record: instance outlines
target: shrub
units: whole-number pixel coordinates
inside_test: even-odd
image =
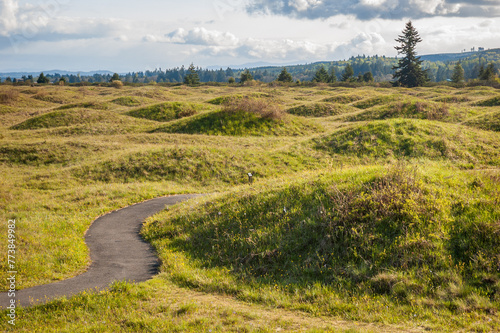
[[[19,94],[17,91],[13,90],[8,90],[0,94],[0,103],[5,104],[11,103],[17,101]]]
[[[113,82],[112,80],[111,86],[117,89],[119,89],[123,87],[123,85],[122,81],[118,80],[114,80]]]
[[[271,119],[277,121],[282,120],[285,114],[280,106],[261,99],[247,98],[241,99],[234,99],[230,100],[224,105],[223,110],[224,112],[233,113],[240,111],[255,114],[265,119]]]

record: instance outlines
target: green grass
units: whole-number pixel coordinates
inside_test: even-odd
[[[158,128],[155,132],[194,134],[221,135],[240,136],[292,136],[312,134],[315,131],[321,131],[321,126],[311,122],[290,116],[289,118],[278,120],[265,118],[255,114],[243,111],[232,112],[216,111],[190,118],[185,120],[181,120],[166,126]]]
[[[500,132],[500,111],[495,111],[473,118],[469,119],[463,123],[465,125],[482,129]]]
[[[173,120],[182,118],[192,116],[201,112],[209,108],[205,106],[200,104],[187,103],[173,102],[167,102],[158,104],[135,110],[128,112],[127,115],[134,117],[152,120],[162,122],[168,122]]]
[[[113,100],[111,101],[114,103],[118,105],[130,107],[142,105],[142,101],[138,98],[133,96],[123,96],[125,97],[120,97]]]
[[[500,244],[498,232],[498,179],[480,178],[463,172],[459,173],[433,169],[424,171],[397,165],[386,171],[379,167],[355,168],[350,170],[307,174],[281,183],[273,182],[255,189],[241,189],[224,196],[210,198],[188,210],[182,205],[149,219],[142,233],[158,250],[166,277],[177,285],[199,290],[233,295],[239,299],[323,315],[338,316],[344,319],[389,323],[410,321],[415,325],[441,330],[445,327],[451,330],[473,327],[479,318],[488,318],[487,330],[499,329],[500,323],[495,314],[500,303],[500,279],[498,275]]]
[[[371,122],[356,124],[343,128],[330,135],[316,139],[316,148],[335,154],[350,156],[381,158],[428,158],[438,160],[448,160],[456,162],[498,166],[500,162],[499,137],[497,133],[480,131],[464,128],[458,125],[448,124],[423,120],[408,120],[394,119],[396,120]]]
[[[287,110],[288,113],[299,116],[308,117],[327,117],[346,113],[356,111],[351,107],[347,106],[343,104],[333,103],[327,103],[323,102],[321,103],[307,104],[294,107]]]
[[[52,86],[36,87],[0,86],[0,172],[7,177],[0,177],[0,220],[17,219],[18,237],[18,285],[21,289],[72,277],[84,271],[90,260],[83,236],[93,219],[109,211],[158,196],[185,193],[213,193],[208,196],[173,207],[149,219],[142,233],[155,247],[162,261],[162,272],[150,282],[137,284],[118,282],[102,293],[87,293],[28,309],[19,309],[18,325],[13,329],[1,321],[0,330],[30,332],[119,331],[254,332],[297,331],[324,332],[391,332],[427,330],[450,332],[499,331],[500,289],[498,222],[500,218],[499,148],[497,90],[490,87],[456,88],[444,86],[412,89],[364,87],[283,87],[257,84],[253,86],[126,86],[121,88]],[[0,279],[6,290],[6,242],[2,243]],[[248,185],[248,172],[254,174],[255,183]],[[6,223],[2,223],[0,233],[6,234]]]
[[[55,111],[31,118],[17,125],[14,126],[10,129],[19,130],[31,130],[44,128],[65,127],[76,125],[81,125],[116,121],[116,118],[124,118],[112,112],[90,110],[88,109],[77,109],[75,110],[65,110]]]

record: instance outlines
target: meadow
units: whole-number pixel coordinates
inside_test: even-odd
[[[18,254],[18,289],[70,278],[86,270],[90,262],[83,235],[93,220],[109,211],[159,196],[188,193],[209,194],[174,206],[146,220],[141,235],[154,246],[162,262],[160,274],[146,283],[116,282],[106,291],[82,294],[31,308],[19,309],[16,328],[0,321],[2,331],[37,332],[93,331],[252,332],[299,331],[317,332],[500,331],[500,93],[495,88],[438,86],[409,89],[371,86],[355,87],[259,84],[209,86],[153,85],[113,87],[103,86],[0,86],[0,220],[0,235],[7,235],[7,220],[16,219]],[[1,242],[1,290],[7,290],[7,242]],[[249,185],[247,173],[253,173],[254,182]]]

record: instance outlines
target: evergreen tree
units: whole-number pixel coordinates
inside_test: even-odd
[[[397,36],[399,38],[395,40],[401,44],[395,47],[399,54],[404,54],[403,58],[399,60],[398,65],[394,66],[395,73],[392,78],[396,79],[395,83],[407,87],[414,87],[421,86],[429,80],[426,72],[422,70],[421,65],[422,62],[416,54],[416,44],[422,41],[417,31],[413,26],[410,20],[406,25],[405,29],[401,32],[404,34]]]
[[[363,76],[363,81],[366,82],[373,82],[374,80],[374,78],[372,72],[366,72]]]
[[[46,84],[50,82],[49,78],[46,77],[43,72],[39,75],[39,76],[37,80],[37,83],[42,84]]]
[[[354,76],[354,71],[352,66],[350,65],[352,64],[347,64],[342,75],[342,76],[341,80],[345,82],[349,81],[353,81],[352,80]]]
[[[324,67],[325,66],[321,66],[316,72],[313,78],[313,81],[318,82],[328,83],[329,79],[328,73]]]
[[[120,80],[120,78],[119,74],[115,73],[114,73],[110,80],[110,82],[116,81]],[[74,79],[75,81],[76,83],[76,78]],[[70,82],[72,81],[70,78]]]
[[[455,83],[457,84],[461,83],[465,81],[465,72],[459,60],[455,66],[453,72],[451,80]]]
[[[293,82],[293,78],[291,74],[286,70],[286,68],[285,66],[279,75],[277,79],[277,81],[284,82]]]
[[[188,72],[184,78],[184,83],[190,85],[200,84],[200,79],[198,74],[195,68],[193,63],[192,62],[188,69]]]
[[[245,83],[247,81],[251,81],[253,80],[253,76],[252,75],[248,69],[247,69],[241,74],[240,79],[240,83]]]
[[[5,83],[12,83],[12,81],[11,77],[7,77],[5,80]]]
[[[496,72],[495,67],[493,63],[490,63],[486,68],[486,70],[482,65],[479,72],[479,79],[482,80],[487,81],[491,81],[494,79]]]
[[[331,69],[329,71],[328,82],[330,83],[335,83],[337,80],[335,69],[333,66],[329,68]]]

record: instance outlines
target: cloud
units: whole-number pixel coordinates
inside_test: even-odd
[[[124,35],[123,30],[127,29],[127,24],[119,20],[109,19],[75,18],[59,17],[61,6],[58,1],[51,1],[41,5],[36,6],[31,4],[27,4],[20,6],[18,0],[0,0],[0,36],[6,37],[17,42],[25,41],[57,41],[62,40],[96,38],[115,35],[119,38]]]
[[[371,55],[378,54],[387,44],[384,38],[380,34],[376,33],[360,33],[350,41],[342,44],[336,47],[333,53],[335,57],[347,59],[351,56],[356,55],[352,53],[354,52],[357,54],[366,54]]]
[[[361,20],[368,20],[376,18],[389,19],[395,19],[410,18],[414,19],[437,16],[462,17],[497,17],[500,13],[500,3],[496,0],[252,0],[247,6],[247,12],[252,13],[274,14],[302,19],[325,19],[339,15],[351,15]]]
[[[190,46],[185,52],[191,57],[229,57],[241,59],[276,61],[308,61],[312,59],[321,60],[327,59],[332,57],[339,58],[360,54],[376,54],[385,43],[384,37],[377,33],[365,33],[359,34],[346,43],[317,43],[305,40],[281,39],[239,38],[232,33],[226,32],[211,31],[204,28],[197,28],[190,30],[179,28],[163,36],[149,35],[144,36],[143,41],[155,43],[166,43]],[[312,1],[299,3],[296,6],[314,5]]]
[[[232,34],[228,32],[221,32],[214,30],[208,30],[204,28],[197,27],[193,29],[188,31],[182,28],[180,28],[168,34],[163,38],[157,38],[158,41],[162,41],[167,42],[181,44],[201,45],[212,46],[233,46],[238,45],[239,41],[237,37]]]

